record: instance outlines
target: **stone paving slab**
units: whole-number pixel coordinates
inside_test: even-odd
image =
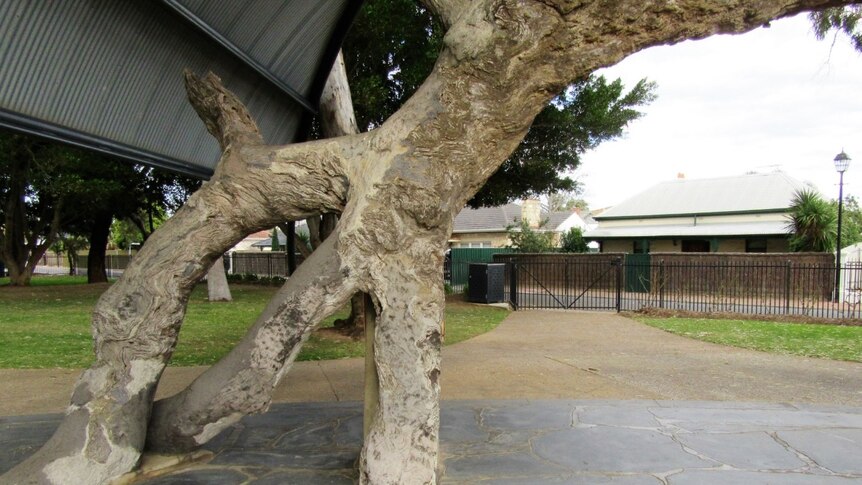
[[[711,402],[548,400],[486,400],[482,401],[443,401],[441,413],[441,457],[440,480],[441,484],[610,484],[614,485],[745,484],[836,485],[862,483],[862,413],[860,408]],[[184,484],[350,484],[357,479],[356,465],[361,446],[361,403],[324,403],[276,404],[265,414],[245,418],[203,447],[214,455],[207,463],[193,463],[163,476],[144,478],[135,483],[151,485]],[[47,440],[60,421],[60,415],[0,417],[0,474],[20,462]]]

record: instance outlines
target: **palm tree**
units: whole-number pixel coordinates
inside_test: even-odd
[[[809,189],[803,189],[796,192],[790,208],[788,229],[791,234],[789,243],[791,251],[798,252],[806,251],[817,252],[831,252],[835,250],[837,214],[831,204],[820,196],[816,191]]]

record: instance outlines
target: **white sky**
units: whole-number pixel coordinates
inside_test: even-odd
[[[654,48],[638,53],[601,72],[609,79],[621,78],[627,87],[644,77],[656,82],[658,99],[644,110],[645,116],[631,124],[622,139],[605,143],[583,156],[583,163],[575,175],[585,188],[584,197],[593,209],[614,205],[657,183],[676,178],[678,172],[690,179],[740,175],[750,171],[769,172],[779,169],[799,180],[812,182],[827,198],[838,199],[838,175],[831,160],[843,149],[853,160],[844,177],[844,195],[862,196],[862,55],[853,51],[845,37],[839,38],[830,55],[831,40],[816,41],[805,14],[772,23],[771,27],[736,36],[715,36],[704,40]]]

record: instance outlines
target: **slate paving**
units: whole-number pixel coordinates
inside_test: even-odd
[[[604,484],[621,485],[762,484],[815,485],[862,484],[862,408],[756,403],[661,401],[533,400],[487,400],[479,401],[443,401],[441,416],[441,455],[440,484]],[[210,460],[191,464],[165,475],[142,479],[136,482],[149,485],[189,484],[237,485],[242,484],[353,484],[357,479],[356,465],[361,446],[362,418],[361,402],[275,404],[267,414],[247,417],[204,446],[214,454]],[[59,414],[0,418],[0,473],[7,470],[44,444],[60,420]]]

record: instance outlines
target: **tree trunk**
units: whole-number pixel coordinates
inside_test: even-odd
[[[367,297],[365,293],[360,292],[355,294],[351,297],[351,309],[350,314],[346,319],[336,319],[332,325],[336,328],[341,329],[343,333],[356,337],[363,335],[365,327],[365,301]]]
[[[92,226],[89,241],[90,246],[88,254],[87,269],[87,281],[89,284],[96,283],[104,283],[108,281],[106,266],[106,251],[113,215],[109,212],[105,212],[97,215]]]
[[[263,147],[255,125],[242,105],[211,76],[203,82],[189,78],[189,98],[224,152],[213,178],[150,238],[119,282],[108,289],[96,306],[93,319],[97,361],[79,380],[65,419],[46,446],[3,478],[10,483],[102,483],[136,465],[147,430],[146,425],[155,385],[174,347],[190,290],[217,257],[248,233],[317,214],[343,212],[335,232],[282,288],[234,352],[206,372],[183,394],[155,405],[149,436],[152,446],[182,449],[202,443],[245,413],[266,409],[273,384],[286,372],[307,334],[358,289],[372,294],[379,311],[375,338],[375,361],[379,377],[379,405],[361,455],[361,483],[435,483],[439,432],[440,332],[443,312],[442,261],[455,215],[522,140],[533,118],[566,83],[646,47],[725,32],[741,32],[808,7],[839,4],[830,0],[710,2],[695,0],[667,4],[648,2],[519,2],[434,0],[433,7],[450,26],[434,71],[411,99],[381,127],[369,133],[283,147]]]
[[[225,272],[223,257],[219,257],[213,264],[207,273],[208,301],[232,301],[232,298]]]

